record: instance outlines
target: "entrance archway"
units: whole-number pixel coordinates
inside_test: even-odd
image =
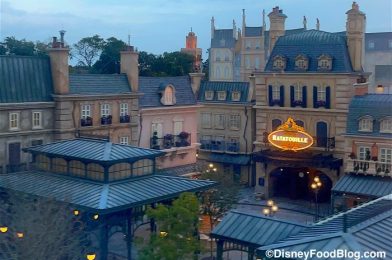
[[[331,196],[332,182],[330,178],[327,175],[316,169],[308,168],[281,167],[273,170],[270,174],[270,182],[272,194],[273,197],[286,197],[290,199],[297,200],[315,200],[315,196],[314,192],[311,188],[311,184],[313,181],[315,176],[319,176],[322,185],[318,191],[318,202],[328,202]]]

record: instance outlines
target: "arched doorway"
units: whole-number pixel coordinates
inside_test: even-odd
[[[297,200],[315,200],[315,191],[311,189],[311,185],[314,180],[314,176],[318,176],[322,185],[317,191],[317,197],[318,202],[328,202],[331,196],[332,182],[330,178],[327,175],[316,169],[300,167],[296,168],[292,167],[281,167],[273,170],[270,174],[270,182],[272,194],[273,197],[286,197],[290,199]]]

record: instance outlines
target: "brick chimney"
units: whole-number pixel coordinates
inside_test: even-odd
[[[353,84],[354,88],[354,92],[355,96],[363,96],[368,94],[369,83],[367,79],[362,75],[358,78],[357,79],[357,83]]]
[[[191,84],[192,90],[196,98],[197,98],[198,93],[200,88],[202,78],[206,75],[203,73],[189,73],[189,75],[191,79]]]
[[[120,52],[120,72],[126,74],[132,90],[133,92],[137,92],[138,90],[138,86],[139,82],[138,81],[139,77],[138,58],[138,52],[134,50],[134,46],[127,46],[126,50]]]
[[[271,53],[274,46],[276,42],[279,37],[284,35],[285,33],[285,21],[287,17],[283,12],[284,11],[277,6],[273,8],[272,12],[268,14],[268,15],[270,22],[270,29],[269,36],[270,38],[269,53]]]
[[[61,37],[61,41],[57,41],[57,37],[53,37],[53,40],[51,46],[48,50],[49,58],[50,56],[50,61],[52,77],[54,88],[54,93],[60,95],[69,93],[69,65],[68,67],[69,50],[68,46],[65,46],[64,41],[64,37],[65,31],[61,30],[60,33]]]

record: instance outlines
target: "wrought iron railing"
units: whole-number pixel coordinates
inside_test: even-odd
[[[392,164],[390,163],[383,162],[370,160],[348,159],[347,158],[346,172],[351,172],[367,174],[384,176],[388,176],[392,177],[391,168]]]
[[[227,142],[223,140],[201,140],[200,142],[201,144],[200,149],[213,151],[232,152],[237,153],[240,151],[240,147],[239,142]]]
[[[187,133],[181,134],[181,133],[178,135],[174,135],[168,134],[163,137],[160,137],[154,136],[150,138],[150,148],[153,149],[161,150],[174,148],[179,147],[186,147],[191,145],[191,134]]]

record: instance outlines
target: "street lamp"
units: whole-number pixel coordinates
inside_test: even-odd
[[[160,237],[162,237],[162,238],[167,236],[168,234],[168,233],[164,231],[160,231]]]
[[[6,226],[0,226],[0,232],[2,233],[6,233],[8,231],[8,227]]]
[[[96,256],[96,254],[94,253],[88,253],[86,256],[87,259],[90,260],[95,260]]]
[[[269,200],[268,199],[267,204],[268,207],[263,209],[263,214],[266,216],[272,216],[277,212],[279,208],[278,207],[274,202],[273,200]]]
[[[24,233],[22,232],[17,232],[16,234],[17,238],[23,238],[24,237]]]
[[[73,213],[76,217],[77,216],[80,214],[80,211],[76,209],[73,211]]]
[[[315,178],[314,176],[314,181],[311,185],[312,190],[314,191],[315,195],[316,211],[315,218],[316,222],[318,220],[319,212],[318,197],[318,193],[322,185],[320,178],[317,175]]]

